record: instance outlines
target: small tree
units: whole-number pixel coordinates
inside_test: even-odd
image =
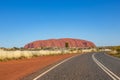
[[[13,49],[20,49],[17,47],[13,47]]]
[[[120,49],[116,49],[117,52],[120,53]]]
[[[65,48],[69,48],[69,43],[67,41],[65,44]]]

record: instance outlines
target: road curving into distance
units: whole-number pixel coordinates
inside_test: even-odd
[[[65,60],[57,64],[50,67],[46,70],[41,73],[36,74],[33,76],[31,76],[31,75],[26,78],[23,79],[26,80],[120,80],[120,59],[115,58],[108,55],[104,53],[85,53],[87,54],[83,54],[72,57]]]

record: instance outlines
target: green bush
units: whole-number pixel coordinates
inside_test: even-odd
[[[67,41],[65,44],[65,48],[69,48],[69,43]]]

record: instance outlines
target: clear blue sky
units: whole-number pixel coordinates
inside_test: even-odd
[[[17,47],[21,47],[28,43],[32,41],[44,39],[57,38],[75,38],[89,40],[93,42],[98,46],[116,45],[120,45],[120,0],[0,0],[0,47],[12,47],[16,46]]]

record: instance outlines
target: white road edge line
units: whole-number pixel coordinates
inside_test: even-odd
[[[50,69],[47,70],[44,72],[36,77],[33,80],[36,80],[44,75],[63,63],[79,55],[73,56],[72,57],[66,59],[61,62],[50,68]],[[79,54],[80,55],[80,54]]]
[[[92,57],[94,62],[106,73],[114,80],[120,80],[120,77],[119,77],[111,71],[101,63],[95,58],[95,54],[93,54]]]

